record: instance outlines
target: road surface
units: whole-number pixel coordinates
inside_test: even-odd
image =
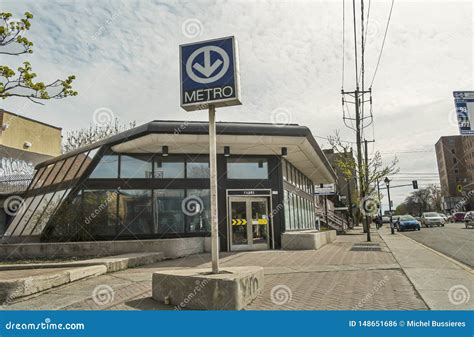
[[[472,268],[474,267],[474,228],[466,229],[464,223],[450,223],[445,225],[445,227],[436,227],[428,228],[422,227],[420,231],[408,231],[402,232],[404,235],[421,243],[458,261],[459,261]]]

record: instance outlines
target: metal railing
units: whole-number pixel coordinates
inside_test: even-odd
[[[33,175],[11,175],[9,176],[0,177],[0,193],[5,194],[20,193],[26,191],[30,183],[33,178]]]
[[[325,223],[328,226],[334,229],[339,232],[346,232],[348,228],[352,226],[352,224],[350,223],[345,219],[337,215],[333,212],[328,210],[327,215],[327,224],[326,221],[326,215],[324,211],[325,210],[320,210],[316,212],[319,217],[321,222]]]

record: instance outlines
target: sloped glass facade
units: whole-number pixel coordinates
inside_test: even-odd
[[[18,212],[9,225],[3,237],[7,239],[26,237],[37,237],[42,235],[44,229],[59,207],[79,181],[82,178],[83,174],[92,162],[97,152],[97,149],[92,149],[55,162],[37,169],[33,178],[26,192],[24,201]]]

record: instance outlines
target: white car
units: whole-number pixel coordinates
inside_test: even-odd
[[[448,216],[442,213],[436,213],[443,218],[445,222],[445,223],[449,222],[448,220]]]
[[[470,211],[466,213],[464,218],[465,226],[466,228],[473,227],[474,227],[474,211]]]
[[[422,225],[426,227],[440,226],[444,226],[446,222],[444,218],[439,214],[435,212],[425,212],[422,214],[421,221]]]

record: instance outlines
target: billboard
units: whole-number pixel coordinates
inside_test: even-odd
[[[460,133],[462,135],[467,135],[474,134],[474,91],[454,91],[453,94],[455,101],[456,112]]]

